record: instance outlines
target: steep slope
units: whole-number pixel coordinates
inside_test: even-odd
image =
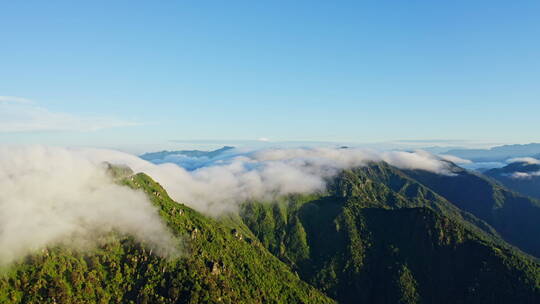
[[[506,241],[535,256],[540,258],[540,238],[536,237],[540,234],[540,202],[536,200],[520,195],[505,188],[494,181],[480,174],[454,167],[455,176],[440,175],[425,171],[417,170],[403,171],[409,176],[448,200],[461,209],[468,212],[490,224]]]
[[[341,303],[504,303],[508,302],[533,303],[540,301],[540,268],[537,262],[516,250],[498,238],[488,225],[465,212],[460,211],[445,199],[405,175],[402,171],[381,163],[363,168],[345,171],[335,179],[328,193],[309,196],[289,196],[274,204],[255,202],[244,204],[241,214],[244,221],[267,248],[299,273],[300,277],[322,290]]]
[[[529,163],[525,162],[514,162],[502,168],[498,168],[485,171],[484,174],[498,181],[510,189],[522,194],[538,199],[540,199],[540,164]]]
[[[165,258],[157,256],[144,244],[137,243],[130,237],[113,233],[102,236],[100,248],[84,253],[59,246],[49,248],[3,270],[3,274],[0,278],[0,303],[332,303],[333,301],[299,279],[288,267],[273,256],[257,241],[243,236],[242,227],[235,229],[204,216],[183,205],[172,201],[161,187],[145,174],[138,174],[124,180],[127,185],[144,190],[159,209],[162,217],[184,246],[181,257]],[[127,174],[125,170],[114,170],[121,175]]]

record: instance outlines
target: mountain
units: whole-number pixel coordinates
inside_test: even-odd
[[[141,158],[148,161],[158,164],[166,162],[170,162],[179,163],[183,167],[189,170],[193,170],[197,168],[202,165],[201,162],[212,160],[226,152],[235,148],[227,145],[219,149],[211,151],[191,150],[165,151],[146,153],[139,156]]]
[[[408,176],[434,191],[461,209],[488,223],[507,241],[526,252],[540,258],[540,239],[536,237],[540,232],[540,202],[536,200],[520,195],[508,189],[491,179],[480,174],[462,169],[454,165],[453,176],[436,174],[428,171],[414,170],[404,171]]]
[[[531,163],[519,161],[510,164],[502,168],[493,169],[485,171],[484,174],[498,181],[510,189],[525,195],[535,198],[540,199],[540,163]]]
[[[287,266],[272,255],[252,236],[245,226],[229,224],[208,218],[185,206],[172,201],[162,187],[145,174],[138,174],[123,180],[126,185],[144,190],[152,201],[159,209],[160,214],[169,227],[184,245],[181,256],[174,258],[163,258],[156,255],[144,244],[138,243],[131,237],[114,233],[102,236],[100,247],[86,254],[61,246],[47,248],[8,268],[0,278],[0,303],[331,303],[335,302],[301,280]],[[126,173],[124,169],[118,169],[116,173]]]
[[[59,245],[49,247],[6,268],[0,278],[0,303],[335,303],[491,303],[540,303],[540,263],[504,240],[511,239],[514,245],[527,247],[505,231],[497,220],[504,219],[504,213],[491,219],[466,203],[493,203],[488,199],[476,201],[476,196],[491,195],[498,198],[514,194],[486,178],[455,167],[454,176],[438,177],[424,171],[402,170],[381,162],[345,171],[328,180],[328,190],[316,194],[282,196],[271,202],[251,201],[241,204],[239,214],[227,214],[217,218],[207,217],[182,204],[173,201],[161,186],[144,173],[134,174],[128,168],[105,165],[107,170],[127,186],[143,190],[158,209],[163,220],[183,245],[180,256],[160,257],[144,242],[138,242],[132,237],[112,232],[101,236],[98,248],[83,252]],[[447,193],[455,187],[472,196],[471,201],[459,201]],[[518,204],[511,200],[498,200],[499,207],[503,209]],[[497,194],[484,192],[480,180],[497,189]],[[447,178],[457,178],[459,182],[444,187]],[[529,235],[536,235],[535,226],[530,226]],[[535,209],[535,201],[516,196],[527,201]],[[517,211],[515,221],[524,221]]]
[[[445,152],[445,153],[476,162],[500,162],[505,161],[510,158],[523,157],[529,157],[540,153],[540,143],[529,143],[531,144],[517,145],[507,145],[499,146],[488,149],[453,149]]]
[[[459,209],[455,204],[409,176],[407,172],[379,162],[367,167],[345,171],[333,181],[328,192],[309,196],[291,196],[274,203],[249,202],[242,206],[241,217],[266,248],[299,273],[301,278],[342,303],[535,303],[540,301],[540,266],[536,260],[507,244],[489,224],[470,213]]]

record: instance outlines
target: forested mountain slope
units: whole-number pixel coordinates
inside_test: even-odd
[[[138,174],[125,180],[126,185],[144,190],[159,209],[163,219],[178,238],[182,248],[179,257],[167,258],[159,257],[143,244],[135,242],[133,238],[112,233],[102,237],[100,248],[84,253],[61,246],[46,249],[2,270],[0,278],[0,303],[332,303],[333,301],[311,286],[303,282],[283,263],[273,256],[257,241],[243,236],[242,227],[236,229],[204,216],[185,206],[171,200],[161,186],[144,174]]]
[[[504,303],[509,302],[534,303],[540,300],[540,268],[535,260],[513,248],[500,239],[490,226],[466,212],[459,212],[451,203],[407,176],[404,172],[380,162],[367,167],[345,171],[335,179],[328,193],[309,196],[291,196],[274,203],[251,202],[244,205],[241,213],[244,221],[270,251],[297,270],[302,278],[342,303]]]
[[[239,213],[210,218],[170,199],[164,189],[145,174],[132,175],[128,169],[108,166],[111,173],[126,185],[146,192],[180,245],[179,256],[161,257],[147,244],[138,242],[130,236],[112,232],[101,236],[98,248],[82,251],[59,245],[49,247],[18,262],[4,267],[0,279],[0,302],[11,303],[334,303],[523,303],[538,303],[540,299],[540,267],[537,260],[505,242],[495,228],[475,215],[476,208],[465,208],[451,200],[449,193],[436,191],[438,183],[429,184],[426,173],[397,169],[383,162],[342,172],[328,181],[328,190],[318,194],[281,196],[274,202],[247,202],[242,205]],[[459,175],[438,178],[460,178]]]
[[[540,258],[540,212],[540,201],[521,195],[509,190],[491,179],[480,174],[465,170],[458,167],[453,167],[454,176],[441,175],[419,170],[412,170],[404,171],[407,175],[445,198],[461,209],[468,212],[490,224],[505,240],[526,252]]]

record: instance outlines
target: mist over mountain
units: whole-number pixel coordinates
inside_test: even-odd
[[[157,211],[142,192],[132,190],[114,182],[113,176],[107,172],[107,165],[100,161],[93,161],[81,154],[67,149],[42,146],[30,147],[0,147],[0,264],[5,265],[51,245],[66,244],[74,248],[92,247],[100,235],[113,231],[134,236],[138,241],[147,243],[154,248],[154,252],[166,255],[178,253],[172,235],[162,223]]]
[[[504,162],[510,158],[525,157],[531,157],[540,153],[540,143],[531,143],[525,144],[506,145],[498,146],[488,149],[455,149],[449,150],[443,153],[456,156],[476,162]]]
[[[422,152],[381,152],[346,149],[274,149],[236,153],[193,171],[189,171],[175,164],[167,163],[156,165],[129,154],[110,150],[86,149],[69,149],[41,146],[3,147],[0,151],[0,191],[2,214],[0,241],[1,245],[0,254],[1,262],[10,262],[42,247],[75,238],[75,243],[96,231],[106,232],[116,230],[139,236],[141,241],[148,240],[160,245],[161,249],[174,247],[170,236],[149,203],[141,193],[116,185],[106,171],[105,162],[119,166],[126,166],[135,172],[145,172],[164,185],[173,198],[207,214],[217,216],[229,211],[237,211],[240,204],[248,200],[271,200],[283,195],[294,194],[310,194],[326,190],[327,181],[344,169],[366,165],[374,161],[385,161],[399,167],[424,169],[443,174],[450,174],[447,163],[436,156]],[[207,162],[208,154],[194,153],[203,162]],[[232,148],[226,148],[210,153],[216,156]],[[31,222],[24,221],[26,217],[33,218]]]
[[[524,157],[526,158],[517,158],[508,160],[510,163],[502,168],[488,170],[483,173],[497,180],[507,187],[515,191],[525,195],[540,199],[540,158]]]
[[[540,142],[539,138],[540,86],[539,1],[264,1],[58,1],[2,1],[0,14],[0,304],[500,304],[540,304]]]
[[[536,303],[540,298],[540,244],[535,236],[540,232],[540,202],[512,192],[483,176],[460,168],[455,163],[469,163],[455,156],[435,155],[426,152],[380,151],[350,148],[314,148],[243,150],[227,148],[209,152],[188,151],[197,169],[182,168],[183,161],[165,163],[178,158],[179,152],[160,152],[150,157],[154,163],[123,152],[99,149],[71,149],[32,146],[28,147],[3,147],[0,155],[3,217],[0,232],[0,254],[7,275],[0,280],[0,300],[16,303],[35,302],[62,302],[104,299],[114,302],[209,302],[354,303],[359,300],[374,303],[487,303],[516,300],[522,303]]]
[[[532,303],[538,299],[538,266],[537,261],[515,249],[500,238],[498,230],[472,213],[461,209],[459,204],[449,200],[410,176],[407,172],[383,163],[379,163],[364,167],[345,171],[336,178],[329,192],[320,195],[285,198],[274,204],[246,203],[241,212],[244,221],[267,248],[286,263],[299,272],[301,277],[342,303],[355,303],[362,301],[373,303],[506,303],[523,296],[519,301]],[[462,191],[473,192],[475,187],[465,187]],[[523,219],[515,218],[515,223]],[[457,178],[446,175],[448,179]]]
[[[228,221],[216,221],[172,200],[164,189],[147,175],[140,173],[124,177],[121,182],[126,190],[143,193],[152,206],[159,211],[161,222],[167,226],[176,241],[182,244],[183,254],[171,257],[161,256],[146,242],[127,234],[109,233],[102,237],[97,246],[83,250],[74,250],[69,246],[51,244],[27,257],[3,268],[0,278],[0,302],[5,303],[217,303],[261,303],[265,302],[286,303],[336,303],[300,279],[285,265],[261,246],[244,226]],[[144,227],[147,223],[140,220],[139,225]],[[130,212],[128,205],[123,212]]]

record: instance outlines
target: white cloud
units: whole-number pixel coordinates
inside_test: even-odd
[[[537,172],[515,172],[510,174],[509,176],[514,179],[530,179],[534,177],[539,177],[540,175],[540,171],[535,171]]]
[[[173,238],[162,222],[157,212],[143,193],[114,183],[106,173],[104,166],[77,152],[60,148],[35,146],[33,147],[0,147],[0,264],[8,263],[51,244],[61,243],[69,245],[91,245],[95,240],[95,232],[107,232],[113,230],[133,235],[139,240],[156,247],[155,251],[165,254],[174,252]]]
[[[107,161],[118,164],[124,164],[139,172],[145,172],[162,184],[174,199],[202,212],[215,215],[228,211],[234,211],[240,202],[252,199],[268,200],[280,195],[295,193],[311,193],[324,190],[326,186],[326,179],[335,175],[342,169],[362,166],[374,161],[384,161],[399,168],[427,170],[441,174],[452,175],[449,164],[436,156],[423,151],[409,152],[379,152],[372,150],[316,148],[318,149],[269,149],[230,155],[209,163],[204,158],[205,166],[191,172],[171,163],[152,164],[134,156],[119,152],[107,150],[81,150],[87,157],[101,161]]]
[[[529,179],[540,176],[540,171],[526,172],[521,172],[517,171],[507,175],[514,179]],[[535,158],[529,157],[522,157],[520,158],[514,158],[507,160],[507,163],[524,163],[528,165],[538,165],[540,164],[540,160]]]
[[[0,103],[24,103],[29,104],[27,103],[32,103],[32,101],[28,99],[20,97],[12,96],[0,96]]]
[[[341,169],[362,166],[374,161],[384,161],[399,168],[428,170],[441,174],[451,174],[449,164],[438,157],[423,151],[409,152],[378,152],[373,150],[320,148],[316,149],[273,149],[231,154],[197,170],[188,171],[173,163],[153,164],[133,155],[111,150],[95,149],[68,149],[37,146],[27,147],[0,146],[0,262],[5,263],[48,245],[60,242],[70,244],[92,239],[93,232],[115,230],[133,235],[140,240],[144,240],[169,253],[172,249],[172,237],[162,223],[157,213],[143,193],[113,183],[101,164],[105,161],[129,166],[136,172],[144,172],[163,185],[173,199],[207,214],[215,215],[236,210],[239,203],[252,199],[269,200],[281,195],[297,193],[311,193],[325,190],[327,179],[337,174]]]
[[[507,160],[507,163],[511,163],[520,162],[530,164],[540,164],[540,160],[535,158],[529,157],[522,157],[520,158],[514,158]]]
[[[26,99],[18,97],[1,96],[0,99],[0,133],[19,132],[46,131],[93,131],[107,128],[138,125],[137,123],[108,117],[98,116],[85,116],[53,111],[47,109],[39,106]]]
[[[472,161],[466,159],[451,155],[447,154],[440,154],[438,156],[447,161],[454,162],[452,163],[459,164],[472,164]]]

